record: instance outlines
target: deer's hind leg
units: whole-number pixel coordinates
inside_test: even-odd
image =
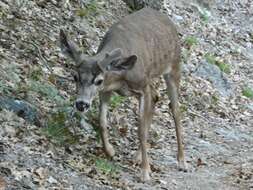
[[[177,156],[178,164],[179,169],[182,170],[186,171],[187,170],[186,161],[185,163],[184,149],[182,139],[182,132],[180,116],[179,102],[178,98],[179,86],[179,79],[175,78],[169,74],[164,74],[164,78],[167,86],[167,90],[170,101],[170,105],[172,112],[173,118],[175,123],[177,142],[178,148],[178,152]]]

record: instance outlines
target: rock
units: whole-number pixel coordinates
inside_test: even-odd
[[[29,103],[23,100],[19,100],[6,97],[0,97],[0,109],[7,109],[7,110],[15,112],[19,117],[21,117],[31,123],[36,125],[41,126],[41,124],[39,120],[39,113],[37,109]]]
[[[232,94],[232,85],[228,80],[224,74],[220,71],[219,67],[213,64],[211,64],[205,61],[202,61],[194,74],[206,80],[208,80],[212,83],[214,88],[216,88],[221,95],[225,97],[226,97]]]
[[[80,127],[84,129],[88,134],[93,134],[91,133],[95,131],[94,130],[91,124],[87,122],[83,117],[80,121]]]
[[[2,128],[4,129],[0,132],[1,136],[6,136],[4,135],[8,134],[8,136],[14,137],[16,134],[16,128],[13,126],[6,126]]]
[[[50,176],[47,181],[52,184],[52,183],[56,184],[57,182],[57,180],[51,176]]]
[[[177,22],[183,22],[184,20],[184,18],[183,17],[179,15],[173,14],[173,20],[175,20]]]
[[[47,178],[46,177],[47,173],[46,169],[45,169],[41,167],[37,168],[34,172],[34,174],[35,174],[41,179]]]
[[[251,104],[247,104],[246,107],[252,111],[253,111],[253,103],[249,103]]]
[[[131,9],[138,10],[143,8],[147,6],[157,10],[160,10],[161,8],[161,6],[162,2],[157,0],[123,0]]]

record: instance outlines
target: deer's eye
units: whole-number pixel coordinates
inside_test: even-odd
[[[94,82],[94,83],[96,86],[100,86],[103,82],[103,79],[99,79]]]

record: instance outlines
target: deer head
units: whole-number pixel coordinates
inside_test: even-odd
[[[74,42],[69,40],[62,29],[60,32],[60,41],[62,52],[69,57],[75,62],[75,68],[73,74],[74,79],[76,83],[77,98],[75,104],[78,111],[84,112],[88,111],[92,103],[92,101],[97,93],[105,88],[107,77],[109,72],[120,75],[128,70],[132,69],[134,65],[137,60],[137,55],[132,55],[127,57],[123,57],[121,49],[117,48],[118,49],[113,49],[109,52],[103,52],[103,54],[99,55],[92,56],[90,57],[81,53],[81,52],[77,46]]]

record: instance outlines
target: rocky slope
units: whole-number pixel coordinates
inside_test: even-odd
[[[108,160],[103,153],[97,133],[96,105],[87,116],[83,117],[73,112],[74,86],[71,75],[72,63],[64,58],[60,51],[58,37],[60,28],[64,28],[88,55],[95,52],[101,38],[111,24],[133,11],[121,0],[77,1],[43,1],[1,0],[0,5],[0,96],[0,188],[15,189],[157,189],[253,189],[253,89],[253,3],[249,0],[219,1],[187,1],[179,0],[163,1],[158,7],[176,23],[182,42],[182,77],[180,97],[186,155],[190,171],[186,173],[176,170],[176,143],[174,125],[169,109],[163,81],[160,79],[154,82],[160,89],[160,99],[157,106],[150,133],[150,153],[152,166],[152,181],[142,184],[137,177],[139,167],[132,162],[133,153],[137,148],[138,143],[136,135],[137,125],[137,101],[133,98],[125,98],[115,95],[111,101],[111,110],[108,117],[110,123],[112,140],[118,155],[112,160]],[[149,6],[156,1],[146,1]]]

